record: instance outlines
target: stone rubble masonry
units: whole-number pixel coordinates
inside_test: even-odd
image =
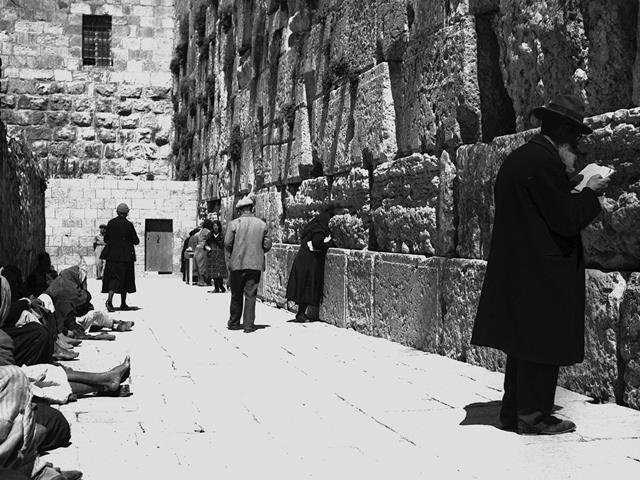
[[[89,266],[89,275],[95,277],[95,258],[93,248],[93,238],[99,231],[99,225],[107,222],[116,216],[115,209],[120,202],[126,202],[131,210],[129,218],[133,223],[141,243],[135,247],[137,260],[136,271],[141,272],[145,270],[145,219],[173,219],[173,272],[180,271],[180,258],[183,242],[187,235],[196,225],[197,182],[159,181],[145,181],[129,178],[107,177],[94,177],[85,179],[51,179],[46,194],[46,224],[47,238],[46,250],[50,254],[54,267],[59,270],[79,263],[81,259]]]
[[[503,370],[506,358],[503,353],[492,349],[470,345],[471,334],[487,262],[482,260],[436,257],[337,249],[329,249],[325,266],[325,284],[324,299],[320,309],[320,318],[339,327],[352,328],[363,333],[388,339],[431,353],[435,353],[497,371]],[[563,386],[592,397],[596,402],[619,401],[639,409],[640,377],[638,363],[638,354],[640,342],[639,276],[634,272],[627,283],[622,273],[587,270],[587,280],[585,361],[578,365],[562,368],[559,383]],[[267,265],[259,298],[282,307],[286,306],[285,293],[289,272],[298,247],[293,245],[276,244],[267,256]]]
[[[4,123],[0,120],[0,260],[0,264],[12,264],[20,268],[25,275],[29,274],[36,261],[36,256],[45,249],[45,190],[47,186],[44,173],[33,156],[24,138],[18,135],[8,136]]]
[[[171,90],[172,80],[169,68],[173,43],[173,0],[156,0],[151,7],[147,0],[109,0],[92,5],[80,1],[62,2],[43,0],[24,7],[18,3],[2,2],[2,23],[0,37],[0,52],[3,64],[3,77],[0,89],[1,117],[11,131],[20,130],[32,144],[34,153],[49,177],[80,177],[87,174],[116,175],[141,175],[152,173],[158,178],[172,178],[170,140],[173,136]],[[113,67],[82,66],[82,23],[84,14],[112,15],[111,48]]]

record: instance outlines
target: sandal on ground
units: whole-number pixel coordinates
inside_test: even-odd
[[[85,339],[88,340],[99,340],[112,341],[116,339],[115,335],[109,333],[103,332],[93,335],[85,335]]]

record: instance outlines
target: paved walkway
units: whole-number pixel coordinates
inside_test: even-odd
[[[525,437],[495,429],[496,401],[500,399],[502,375],[322,323],[300,325],[287,322],[293,317],[290,313],[258,304],[258,323],[269,326],[252,334],[226,331],[229,294],[208,294],[210,288],[188,287],[176,277],[154,276],[137,280],[139,292],[128,301],[142,310],[115,314],[137,322],[133,332],[119,333],[115,342],[86,342],[78,348],[80,359],[71,363],[75,368],[96,371],[114,366],[129,352],[132,358],[131,398],[84,399],[61,408],[72,424],[73,446],[48,455],[56,466],[84,470],[86,480],[155,478],[160,479],[307,479],[448,478],[563,479],[607,478],[612,475],[640,477],[640,413],[614,405],[591,405],[584,397],[559,388],[556,404],[579,425],[576,433],[555,437]],[[95,280],[90,285],[97,307],[104,303]]]

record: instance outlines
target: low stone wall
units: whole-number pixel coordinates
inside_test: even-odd
[[[107,222],[116,215],[115,210],[117,205],[122,202],[127,203],[131,210],[129,218],[133,223],[141,242],[136,248],[136,269],[141,272],[145,267],[145,219],[172,219],[174,240],[173,249],[173,272],[179,271],[182,244],[188,233],[196,225],[197,189],[197,182],[159,181],[145,181],[133,179],[108,177],[104,178],[70,179],[51,179],[46,196],[46,216],[47,250],[51,256],[53,264],[58,270],[76,264],[82,259],[90,266],[88,275],[95,276],[95,259],[92,245],[94,236],[99,232],[99,225]]]
[[[363,333],[388,339],[428,352],[435,353],[498,371],[504,368],[505,356],[496,350],[469,345],[470,338],[486,266],[483,260],[438,257],[336,249],[330,249],[325,268],[325,298],[320,310],[320,319],[340,327],[352,328]],[[615,401],[640,409],[640,303],[640,278],[636,272],[630,277],[625,273],[587,270],[586,331],[585,361],[579,365],[561,369],[560,384],[602,402]],[[285,292],[289,272],[298,246],[277,243],[268,255],[267,265],[260,291],[261,299],[286,307]]]
[[[34,264],[37,254],[45,249],[45,201],[46,180],[43,172],[34,158],[22,137],[17,136],[8,138],[5,125],[0,121],[0,264],[14,264],[27,274]]]

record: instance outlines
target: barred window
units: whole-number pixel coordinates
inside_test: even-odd
[[[83,47],[82,51],[83,59],[83,65],[102,66],[112,66],[111,49],[111,40],[112,20],[110,15],[83,15]]]

